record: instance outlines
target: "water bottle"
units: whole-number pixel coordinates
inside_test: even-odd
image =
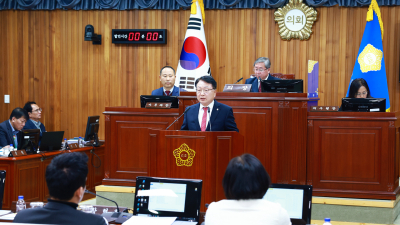
[[[65,150],[68,149],[68,145],[67,138],[64,138],[64,145],[63,145]]]
[[[330,221],[332,220],[329,218],[325,218],[325,220],[323,221],[325,221],[323,225],[331,225]]]
[[[9,152],[9,147],[4,147],[3,150],[3,156],[8,156],[7,153],[8,150]]]
[[[4,154],[4,148],[1,148],[0,151],[0,155],[3,156]]]
[[[10,144],[9,151],[10,153],[10,151],[14,151],[14,149],[13,144]]]
[[[82,148],[83,146],[82,141],[82,137],[79,137],[78,140],[78,144],[79,148]]]
[[[20,195],[22,196],[18,196],[18,200],[16,204],[16,211],[17,213],[22,210],[26,209],[26,204],[24,200],[24,196]]]

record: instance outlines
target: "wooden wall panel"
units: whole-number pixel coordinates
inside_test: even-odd
[[[177,66],[191,10],[167,11],[156,10],[104,11],[66,11],[62,10],[48,11],[0,11],[0,29],[2,33],[0,40],[0,121],[6,120],[13,108],[23,105],[27,100],[34,100],[44,109],[42,122],[46,125],[47,130],[65,130],[67,138],[84,135],[86,119],[90,115],[101,115],[100,139],[104,139],[104,117],[102,113],[106,106],[118,106],[139,107],[139,95],[149,93],[160,86],[158,76],[160,68],[165,65]],[[219,84],[218,90],[221,91],[225,83],[232,83],[241,77],[248,78],[252,71],[252,66],[255,59],[264,55],[271,59],[271,72],[295,73],[297,78],[304,79],[307,89],[307,60],[316,60],[320,62],[320,105],[339,105],[341,99],[346,93],[364,30],[367,8],[317,7],[318,19],[314,24],[312,37],[306,41],[295,40],[287,41],[281,40],[273,17],[274,10],[266,9],[220,10],[206,10],[205,29],[212,74]],[[400,49],[399,39],[400,6],[394,7],[381,7],[385,32],[383,43],[392,111],[400,111],[399,59]],[[111,30],[124,28],[166,28],[168,32],[168,45],[116,45],[111,43]],[[93,24],[96,33],[102,34],[102,45],[94,45],[90,42],[84,41],[84,27],[88,24]],[[11,95],[11,104],[5,104],[2,100],[5,94]]]

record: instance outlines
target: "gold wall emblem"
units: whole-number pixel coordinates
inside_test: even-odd
[[[173,153],[173,154],[176,159],[176,165],[179,166],[192,166],[194,157],[195,157],[195,151],[189,148],[188,145],[184,144],[182,144],[179,148],[174,150]]]
[[[279,33],[282,39],[287,40],[294,38],[298,39],[305,40],[309,39],[312,32],[312,26],[314,22],[317,18],[317,11],[313,8],[306,5],[300,0],[290,0],[289,3],[282,8],[277,9],[274,14],[275,20],[278,24],[279,28]]]
[[[360,65],[360,68],[363,73],[366,73],[370,71],[377,71],[381,70],[381,64],[383,56],[383,52],[372,45],[368,43],[358,57],[358,61]]]

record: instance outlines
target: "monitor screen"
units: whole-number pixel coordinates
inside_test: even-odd
[[[366,112],[385,112],[386,110],[386,99],[384,98],[343,98],[342,101],[342,111]]]
[[[262,80],[261,83],[261,88],[262,92],[266,92],[287,93],[303,93],[303,80],[299,79],[295,79],[291,80]]]
[[[137,177],[136,182],[136,189],[134,205],[134,214],[141,216],[166,216],[177,217],[177,220],[198,222],[199,220],[202,184],[202,180],[168,178],[146,177]]]
[[[18,149],[18,150],[22,150],[23,149],[31,153],[37,153],[40,137],[40,129],[30,129],[26,130],[22,130],[21,133],[21,137],[23,138],[19,138]]]
[[[179,108],[179,101],[177,96],[164,96],[146,95],[141,95],[140,98],[141,104],[141,108],[145,108],[147,103],[147,102],[158,103],[160,102],[165,103],[171,103],[171,108]]]
[[[98,137],[99,124],[100,116],[89,116],[88,119],[87,124],[84,141],[87,141],[94,140],[93,146],[100,146],[99,142]]]
[[[272,184],[263,198],[263,199],[280,204],[288,213],[291,219],[292,223],[299,224],[309,224],[311,220],[311,210],[312,190],[312,186],[306,185],[301,185],[279,184]]]

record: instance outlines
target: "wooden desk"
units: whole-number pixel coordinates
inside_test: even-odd
[[[232,93],[218,92],[215,100],[232,107],[239,132],[244,138],[245,151],[254,155],[261,161],[271,176],[273,183],[306,184],[306,150],[307,118],[307,94],[263,93]],[[105,137],[107,145],[106,150],[105,174],[104,185],[111,185],[134,186],[137,176],[148,176],[150,157],[155,157],[149,152],[150,142],[149,129],[163,130],[184,112],[186,107],[198,103],[194,92],[181,93],[179,109],[153,109],[118,107],[105,107]],[[179,130],[183,121],[183,117],[169,129],[171,130]],[[237,155],[230,155],[231,159]]]
[[[45,176],[45,172],[47,165],[49,165],[54,156],[61,153],[60,151],[55,151],[53,152],[42,152],[45,157],[44,159],[41,154],[37,154],[19,157],[0,157],[0,170],[7,170],[3,201],[3,209],[11,209],[11,205],[12,201],[17,201],[19,195],[23,195],[25,201],[29,202],[38,201],[47,202],[47,198],[49,197]],[[101,158],[101,164],[100,168],[94,168],[91,164],[93,163],[97,167],[100,163],[98,158],[90,153],[91,147],[87,147],[73,150],[70,152],[83,152],[89,156],[88,166],[89,168],[89,173],[87,179],[87,189],[94,191],[94,187],[101,184],[101,182],[104,176],[104,146],[95,148],[94,152]]]
[[[399,152],[400,146],[399,141],[400,113],[360,112],[309,112],[308,117],[308,136],[307,159],[307,184],[313,185],[313,195],[322,196],[383,199],[395,199],[400,190],[399,185]]]

